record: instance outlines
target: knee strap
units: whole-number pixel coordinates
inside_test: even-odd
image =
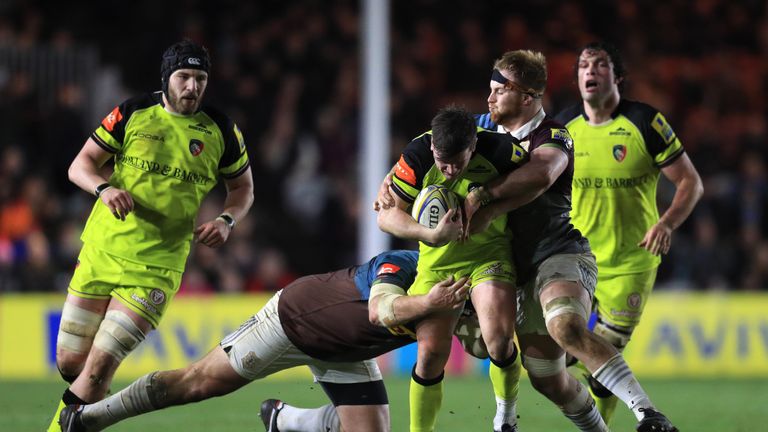
[[[103,319],[102,315],[82,308],[69,303],[65,303],[62,311],[61,320],[57,337],[57,346],[71,352],[82,354],[89,352],[96,334]]]
[[[127,314],[121,311],[115,310],[109,310],[105,316],[94,339],[94,345],[100,349],[113,355],[117,360],[121,361],[144,340],[145,336],[144,334]]]
[[[539,359],[522,355],[522,364],[531,376],[538,377],[547,377],[556,375],[565,369],[565,354],[556,359]]]
[[[573,297],[559,297],[552,300],[545,305],[543,310],[544,314],[545,322],[548,325],[551,320],[558,316],[565,314],[574,314],[580,316],[588,322],[589,313],[582,303],[577,299]]]

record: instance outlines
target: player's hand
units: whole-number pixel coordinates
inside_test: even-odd
[[[429,230],[431,237],[428,243],[432,246],[439,247],[447,244],[452,241],[461,241],[463,238],[463,224],[460,209],[450,209],[443,217],[438,224],[433,230]]]
[[[667,254],[669,251],[671,245],[672,227],[661,221],[659,221],[647,231],[642,241],[637,246],[644,248],[654,255]]]
[[[473,232],[471,230],[473,218],[480,208],[490,200],[490,197],[487,191],[482,186],[473,189],[469,192],[464,200],[463,205],[465,220],[464,225],[463,240],[467,240],[471,234],[483,231],[483,229]]]
[[[426,297],[431,311],[448,310],[452,310],[457,309],[463,306],[466,300],[470,287],[469,278],[466,276],[454,281],[454,277],[452,275],[450,278],[439,282],[432,287]]]
[[[465,240],[471,236],[482,232],[488,229],[493,219],[494,219],[493,212],[489,207],[478,209],[471,221],[468,222],[465,231]]]
[[[131,196],[127,191],[114,187],[109,187],[102,192],[99,197],[103,204],[107,206],[115,217],[124,222],[126,217],[134,208],[134,202]]]
[[[378,192],[376,200],[373,204],[373,209],[377,212],[382,209],[387,209],[395,206],[396,204],[395,200],[390,191],[390,187],[391,187],[393,183],[392,178],[392,174],[387,174],[381,184]]]
[[[226,242],[230,233],[230,228],[227,223],[216,218],[215,220],[207,222],[197,227],[194,232],[196,243],[201,243],[212,248],[218,248]]]

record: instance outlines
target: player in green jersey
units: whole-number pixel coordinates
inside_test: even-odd
[[[520,364],[514,341],[514,319],[516,307],[513,273],[504,216],[493,221],[489,229],[469,241],[460,243],[462,224],[460,214],[454,209],[448,212],[434,230],[418,224],[407,211],[421,189],[431,184],[443,184],[463,198],[471,188],[518,167],[526,158],[525,151],[507,135],[476,129],[472,115],[460,108],[448,108],[440,111],[432,122],[433,130],[415,139],[407,146],[395,168],[391,190],[395,206],[379,209],[378,224],[383,230],[399,237],[421,241],[417,277],[408,294],[425,294],[436,281],[451,277],[469,277],[472,284],[472,300],[477,310],[484,339],[493,365],[490,373],[495,392],[508,407],[507,412],[514,413]],[[410,390],[411,410],[410,431],[433,431],[442,398],[443,369],[450,353],[451,337],[458,314],[443,313],[426,318],[417,327],[418,358],[413,371]],[[511,414],[507,420],[507,429],[502,429],[501,421],[494,421],[494,430],[515,430],[516,416]]]
[[[573,181],[573,223],[589,240],[597,259],[599,274],[595,294],[597,320],[594,331],[620,350],[624,349],[639,321],[653,286],[661,255],[669,251],[673,231],[687,219],[703,192],[702,182],[695,168],[683,149],[681,142],[663,115],[650,105],[621,98],[621,91],[625,78],[624,64],[616,48],[606,43],[591,43],[581,50],[575,67],[582,103],[561,112],[557,117],[568,129],[575,142],[575,169]],[[676,191],[670,206],[660,218],[656,202],[656,190],[660,172],[675,185]],[[616,404],[616,397],[591,377],[590,386],[605,419],[610,419]]]
[[[87,404],[103,399],[120,362],[144,340],[147,333],[157,326],[178,288],[192,240],[215,249],[225,243],[238,220],[245,216],[253,201],[253,181],[242,135],[235,124],[223,113],[201,104],[208,82],[210,59],[205,48],[186,40],[170,46],[163,55],[161,70],[162,91],[130,99],[113,109],[87,141],[69,168],[70,180],[97,198],[82,235],[83,245],[63,309],[57,342],[57,366],[63,378],[72,385],[64,392],[59,409],[68,404]],[[203,198],[218,182],[223,177],[228,192],[220,216],[195,227],[195,220]],[[103,177],[101,167],[113,157],[115,170],[108,180]],[[57,412],[48,430],[59,430]]]

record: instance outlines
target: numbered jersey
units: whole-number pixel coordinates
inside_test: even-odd
[[[188,254],[196,217],[202,200],[218,181],[220,177],[233,178],[243,174],[248,169],[249,163],[242,135],[235,124],[223,114],[213,108],[205,107],[192,115],[184,116],[169,113],[164,108],[160,92],[131,99],[116,107],[103,121],[91,137],[100,147],[114,155],[114,172],[108,181],[112,186],[126,190],[131,194],[135,206],[124,222],[116,219],[102,202],[96,201],[82,236],[83,241],[110,254],[135,262],[182,271]]]
[[[591,126],[581,104],[564,111],[557,116],[566,126],[574,139],[575,169],[573,183],[573,224],[590,240],[601,274],[616,274],[645,271],[658,266],[660,258],[637,246],[647,231],[659,218],[656,202],[657,184],[661,168],[674,162],[684,151],[678,138],[662,114],[649,105],[622,99],[609,122]]]

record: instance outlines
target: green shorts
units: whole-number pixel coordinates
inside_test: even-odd
[[[120,258],[88,245],[84,245],[78,257],[78,263],[69,286],[68,293],[78,297],[92,299],[104,299],[113,297],[146,319],[156,328],[169,303],[179,289],[182,273],[174,270],[142,264]]]
[[[595,292],[596,308],[597,312],[603,321],[611,325],[625,327],[633,327],[637,326],[656,279],[657,268],[642,272],[617,275],[609,275],[599,274]]]
[[[504,260],[491,260],[472,267],[461,270],[429,271],[419,270],[415,280],[408,291],[408,295],[420,295],[427,294],[436,283],[443,281],[453,276],[455,280],[465,276],[469,276],[471,281],[471,287],[474,287],[484,282],[491,281],[498,281],[508,283],[514,286],[516,278],[516,274],[513,266],[510,261]]]

